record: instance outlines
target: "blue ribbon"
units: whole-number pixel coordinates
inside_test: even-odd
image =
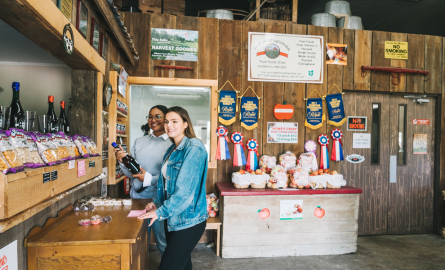
[[[341,93],[338,94],[326,95],[326,101],[328,109],[329,119],[329,124],[332,125],[337,126],[341,126],[346,120],[344,109],[344,106]]]
[[[219,107],[219,122],[220,122],[225,125],[230,125],[235,122],[236,118],[236,93],[235,91],[227,90],[221,90],[220,92]]]
[[[258,98],[256,97],[242,97],[241,100],[241,126],[247,130],[251,130],[257,127],[258,125],[258,111],[259,105]]]
[[[305,126],[306,126],[312,129],[317,129],[321,127],[322,126],[323,118],[323,110],[322,99],[320,98],[312,98],[307,100],[306,113],[306,119]]]

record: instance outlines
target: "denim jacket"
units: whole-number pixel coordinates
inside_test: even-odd
[[[157,208],[155,211],[160,222],[167,219],[168,231],[175,231],[182,230],[203,222],[208,218],[206,196],[206,183],[208,160],[208,154],[203,144],[199,139],[184,137],[180,144],[176,149],[174,144],[168,149],[164,157],[162,167],[168,159],[166,178],[167,190],[166,194],[168,198],[164,198],[165,185],[162,173],[160,174],[158,183],[157,196],[153,202]]]

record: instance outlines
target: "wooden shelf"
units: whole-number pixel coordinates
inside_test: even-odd
[[[116,137],[121,137],[126,138],[127,136],[128,135],[124,135],[116,134]]]
[[[117,112],[118,117],[122,117],[127,118],[128,116],[118,111]]]
[[[33,169],[26,169],[22,172],[9,174],[5,175],[0,172],[0,220],[9,218],[40,203],[76,186],[81,184],[101,174],[102,172],[102,156],[83,159],[76,159],[74,169],[68,169],[68,162],[53,166],[49,166]],[[57,171],[57,179],[43,183],[43,173]],[[85,161],[85,175],[78,178],[78,165],[79,161]],[[89,161],[95,161],[95,167],[89,168]]]
[[[125,180],[123,179],[127,176],[123,176],[117,179],[116,180],[115,182],[116,184],[123,180]]]

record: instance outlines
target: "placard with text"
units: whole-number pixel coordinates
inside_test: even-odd
[[[298,123],[296,122],[268,122],[267,131],[267,143],[298,143]]]

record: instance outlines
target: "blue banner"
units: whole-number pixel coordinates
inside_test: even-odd
[[[307,99],[306,111],[306,117],[305,126],[310,128],[313,129],[317,129],[322,127],[322,125],[324,118],[322,102],[322,98],[309,98],[311,99]]]
[[[235,122],[236,118],[236,99],[237,99],[235,91],[227,90],[221,90],[219,94],[220,95],[219,102],[219,122],[220,122],[225,125],[230,125]]]
[[[241,126],[247,130],[251,130],[257,127],[258,125],[258,111],[259,105],[258,98],[256,97],[242,97],[241,100]]]
[[[346,120],[343,101],[342,98],[342,94],[341,93],[337,94],[328,95],[325,97],[328,109],[329,119],[328,123],[331,125],[337,126],[341,126]]]

